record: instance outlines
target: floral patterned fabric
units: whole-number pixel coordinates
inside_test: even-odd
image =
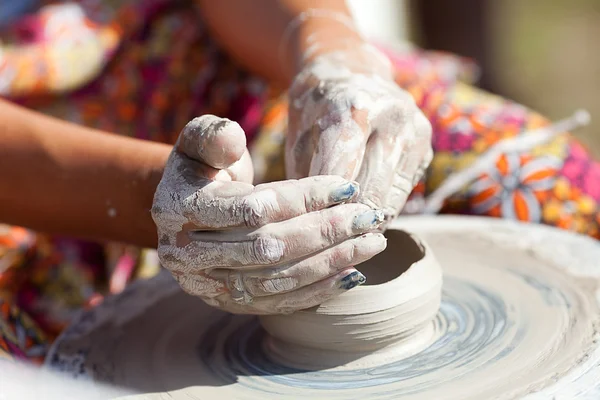
[[[0,29],[0,95],[25,106],[56,117],[100,129],[149,140],[173,143],[182,127],[195,116],[210,113],[237,120],[248,135],[258,181],[284,180],[283,153],[287,114],[286,96],[238,67],[211,41],[191,0],[98,0],[60,1],[40,0],[37,10]],[[105,245],[43,235],[22,228],[0,225],[0,360],[24,359],[41,363],[50,344],[78,310],[98,304],[107,293],[118,293],[133,279],[153,276],[159,268],[156,252],[115,244]],[[422,182],[417,185],[404,212],[420,213],[425,198],[443,183],[450,174],[468,167],[483,153],[500,140],[521,135],[550,123],[546,118],[522,106],[469,86],[477,70],[472,63],[449,54],[382,47],[397,69],[396,81],[409,92],[433,124],[435,158]],[[493,216],[548,224],[600,238],[600,164],[566,132],[526,153],[500,154],[494,166],[447,200],[442,212]]]

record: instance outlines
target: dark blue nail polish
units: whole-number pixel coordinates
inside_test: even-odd
[[[366,282],[366,278],[361,272],[355,271],[346,276],[340,280],[340,288],[344,290],[349,290],[357,286],[364,284]]]
[[[342,202],[351,199],[358,190],[358,186],[355,182],[350,182],[338,188],[331,193],[331,198],[333,202]]]

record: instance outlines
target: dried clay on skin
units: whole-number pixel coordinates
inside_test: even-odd
[[[358,201],[373,208],[382,208],[388,220],[398,214],[413,187],[424,172],[432,157],[431,144],[431,126],[417,107],[412,97],[394,82],[390,61],[370,44],[355,44],[352,48],[321,54],[309,63],[296,78],[290,90],[290,108],[289,139],[286,145],[286,170],[288,177],[294,178],[307,175],[334,174],[359,181],[362,190]]]
[[[245,149],[233,147],[233,155],[226,152],[211,153],[211,148],[227,149],[227,144],[243,133],[237,124],[211,116],[204,116],[194,120],[185,128],[169,159],[162,179],[156,191],[152,212],[159,234],[158,254],[163,265],[168,269],[186,292],[200,297],[210,304],[232,312],[262,314],[285,313],[313,306],[351,288],[347,281],[362,283],[359,273],[351,266],[385,249],[385,239],[380,234],[354,243],[356,247],[348,247],[344,242],[377,229],[383,220],[383,213],[361,204],[342,204],[354,200],[359,193],[359,185],[338,176],[316,176],[303,179],[257,185],[220,178],[224,174],[229,176],[229,165],[246,154]],[[311,260],[320,270],[307,276],[298,266]],[[340,247],[350,251],[360,247],[362,251],[347,257],[340,252]],[[215,164],[226,169],[216,170]]]

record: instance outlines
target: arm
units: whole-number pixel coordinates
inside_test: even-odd
[[[248,68],[289,87],[289,113],[286,143],[286,174],[288,178],[322,175],[338,175],[358,182],[362,190],[356,201],[384,211],[388,221],[398,215],[415,184],[420,180],[432,158],[430,123],[417,107],[412,97],[395,83],[392,64],[383,53],[363,40],[355,30],[344,0],[224,0],[218,1],[198,0],[201,6],[207,23],[226,50]]]
[[[154,194],[170,151],[170,146],[121,137],[63,122],[22,108],[0,100],[0,221],[51,233],[64,234],[94,239],[122,241],[141,246],[155,247],[157,243],[156,228],[150,213]]]
[[[222,0],[218,1],[208,0],[198,0],[207,24],[224,49],[248,69],[269,79],[281,83],[287,87],[305,64],[320,54],[333,51],[339,48],[363,41],[357,32],[340,19],[322,18],[310,18],[295,26],[289,27],[291,22],[309,9],[328,10],[351,19],[344,0]],[[310,44],[319,43],[318,49],[314,51]],[[285,46],[281,49],[281,39],[285,39]]]

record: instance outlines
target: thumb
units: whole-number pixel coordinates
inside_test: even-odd
[[[201,162],[211,167],[219,170],[228,168],[240,160],[246,151],[246,137],[244,132],[238,123],[225,118],[221,118],[213,115],[204,115],[194,119],[187,124],[180,135],[176,144],[177,151],[184,154],[191,159]]]

